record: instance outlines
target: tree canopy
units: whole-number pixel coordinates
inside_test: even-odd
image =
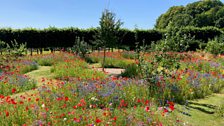
[[[192,3],[189,4],[185,6],[174,6],[170,8],[167,12],[163,14],[158,18],[156,23],[155,28],[160,29],[166,29],[168,25],[172,25],[177,27],[190,26],[198,27],[213,26],[220,28],[223,28],[224,26],[224,4],[219,0],[202,0]]]

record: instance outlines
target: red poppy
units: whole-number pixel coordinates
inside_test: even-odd
[[[27,107],[26,105],[26,111],[30,110],[29,109],[28,105]]]
[[[5,111],[6,117],[10,116],[9,115],[9,112],[7,111]]]
[[[175,109],[174,106],[170,105],[169,104],[169,108],[173,111]]]
[[[0,99],[4,99],[4,95],[1,95],[0,93]]]
[[[69,99],[66,95],[65,100],[66,101],[70,100]]]
[[[145,105],[148,105],[149,104],[149,100],[146,100],[145,103]]]
[[[117,119],[116,115],[113,119],[115,122]]]
[[[24,102],[22,101],[18,102],[21,104],[24,104]]]
[[[36,101],[39,101],[39,98],[36,98]]]
[[[142,101],[139,99],[137,99],[137,103],[140,103]]]
[[[80,122],[80,119],[74,118],[74,121],[78,123]]]
[[[146,105],[145,110],[147,113],[150,109],[150,107],[148,106],[147,107]]]
[[[96,118],[96,123],[98,123],[102,122],[100,119]]]
[[[14,99],[11,99],[11,104],[15,104],[13,105],[17,104]]]
[[[169,106],[169,107],[171,110],[172,112],[175,108],[174,107],[174,103],[173,102],[168,102]]]
[[[168,111],[165,107],[163,113],[167,113]]]
[[[16,89],[14,87],[12,90],[12,93],[15,93],[16,91]]]

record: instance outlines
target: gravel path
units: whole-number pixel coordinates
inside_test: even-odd
[[[118,76],[119,75],[123,72],[124,72],[125,69],[115,68],[105,68],[105,72],[110,75]],[[102,71],[102,68],[93,68],[100,71]]]

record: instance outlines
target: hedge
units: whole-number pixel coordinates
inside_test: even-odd
[[[38,48],[57,47],[69,47],[73,46],[76,37],[84,38],[84,40],[89,44],[94,46],[93,42],[95,39],[96,34],[98,33],[96,28],[86,29],[80,29],[71,27],[69,28],[62,28],[48,27],[50,28],[40,30],[40,29],[29,28],[23,29],[18,29],[4,28],[0,29],[0,40],[10,44],[12,42],[11,41],[15,40],[19,43],[27,43],[28,48]],[[152,41],[157,41],[161,39],[162,39],[162,35],[159,31],[153,30],[140,30],[136,31],[125,29],[120,29],[117,36],[118,37],[118,41],[117,45],[121,46],[125,46],[134,47],[136,42],[135,37],[135,35],[137,32],[138,40],[139,41],[145,40],[149,45]]]
[[[38,48],[59,47],[70,47],[74,44],[76,37],[84,38],[85,41],[90,45],[94,45],[95,37],[93,36],[96,36],[98,32],[97,28],[84,29],[80,29],[72,27],[68,28],[62,28],[48,27],[50,28],[42,29],[29,28],[23,29],[22,29],[0,28],[0,40],[10,44],[12,42],[11,41],[15,40],[19,43],[27,43],[27,47],[30,48]],[[161,40],[166,32],[165,31],[153,30],[138,30],[120,29],[117,35],[118,39],[118,41],[116,45],[120,48],[124,46],[131,48],[129,49],[134,49],[136,41],[141,43],[144,39],[145,43],[145,44],[150,45],[152,41],[157,41]],[[223,31],[217,28],[213,27],[195,28],[197,27],[187,27],[183,29],[183,34],[190,34],[191,36],[195,36],[195,39],[200,40],[206,43],[208,40],[213,38],[218,35],[223,34]]]
[[[208,27],[204,27],[200,28],[196,27],[185,27],[183,30],[183,34],[187,34],[195,37],[196,40],[199,40],[205,43],[207,43],[209,39],[212,39],[216,37],[217,36],[219,36],[224,33],[223,32],[222,30],[215,27],[210,26]]]

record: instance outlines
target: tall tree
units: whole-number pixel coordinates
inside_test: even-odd
[[[97,37],[98,38],[97,43],[96,43],[98,47],[102,47],[103,49],[104,55],[102,64],[103,70],[104,71],[105,58],[106,54],[106,48],[109,47],[114,47],[114,46],[118,40],[117,36],[116,36],[120,28],[123,23],[118,19],[117,21],[116,16],[116,15],[108,10],[104,10],[100,19],[99,25],[101,26],[98,28],[99,33]]]
[[[184,26],[182,27],[189,26],[201,27],[208,26],[215,26],[222,27],[222,20],[219,18],[223,18],[224,9],[224,4],[219,0],[199,0],[201,1],[194,2],[189,4],[185,6],[174,6],[170,8],[167,12],[163,14],[157,19],[156,23],[155,28],[160,29],[167,29],[170,22],[173,22],[174,27]],[[216,21],[220,19],[220,21]]]

